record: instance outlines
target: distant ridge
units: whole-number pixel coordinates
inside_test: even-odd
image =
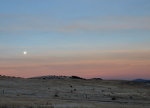
[[[46,76],[32,77],[28,79],[85,79],[77,76],[60,76],[52,75],[48,75],[50,76]]]
[[[50,75],[48,76],[44,76],[32,77],[28,79],[68,79],[70,77],[66,76],[60,76]]]
[[[101,78],[94,78],[88,79],[77,76],[61,76],[51,75],[47,75],[49,76],[44,76],[32,77],[28,79],[75,79],[88,80],[104,80]]]
[[[21,78],[21,77],[9,76],[4,75],[0,75],[0,78]]]
[[[136,79],[131,81],[138,82],[150,82],[150,80],[142,79]]]

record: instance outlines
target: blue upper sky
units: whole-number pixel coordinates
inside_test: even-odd
[[[135,16],[146,16],[150,15],[149,8],[150,10],[150,1],[148,0],[43,0],[45,1],[39,0],[1,0],[0,7],[0,13],[3,14],[19,14],[24,15],[22,14],[43,15],[47,15],[52,17],[67,18],[77,18],[91,16]]]
[[[150,31],[150,11],[150,0],[0,0],[0,45],[2,50],[5,46],[5,49],[13,47],[18,47],[24,49],[35,47],[42,47],[48,50],[52,50],[53,49],[57,50],[63,49],[67,50],[73,49],[77,49],[81,50],[86,49],[98,49],[96,50],[104,49],[108,50],[125,49],[123,50],[132,49],[149,49],[148,44],[149,46],[150,35],[149,37]]]

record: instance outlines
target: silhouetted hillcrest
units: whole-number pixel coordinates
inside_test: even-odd
[[[72,76],[68,78],[73,79],[81,79],[85,80],[86,79],[76,76]]]
[[[12,76],[0,75],[0,78],[22,78],[20,77],[16,77]]]
[[[60,76],[52,75],[48,75],[50,76],[46,76],[32,77],[28,79],[74,79],[87,80],[104,80],[101,78],[94,78],[88,79],[77,76]]]
[[[45,76],[33,77],[29,79],[68,79],[70,77],[66,76],[59,76],[51,75],[49,76]]]
[[[77,76],[59,76],[53,75],[49,75],[47,76],[42,76],[27,78],[27,79],[74,79],[87,80],[104,80],[101,78],[94,78],[88,79]],[[7,79],[14,78],[20,78],[22,77],[18,77],[10,76],[0,75],[0,78],[9,78]],[[22,78],[22,79],[26,79],[26,78]]]
[[[89,80],[104,80],[101,78],[92,78]]]
[[[85,79],[77,76],[59,76],[51,75],[49,76],[45,76],[33,77],[29,79]]]

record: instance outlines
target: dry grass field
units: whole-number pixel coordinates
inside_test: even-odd
[[[30,79],[16,78],[0,76],[0,108],[150,108],[150,84],[148,83],[138,83],[127,81],[96,80],[92,80],[72,79]]]

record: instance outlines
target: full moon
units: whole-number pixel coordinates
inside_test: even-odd
[[[27,55],[27,51],[24,51],[23,54],[26,55]]]

